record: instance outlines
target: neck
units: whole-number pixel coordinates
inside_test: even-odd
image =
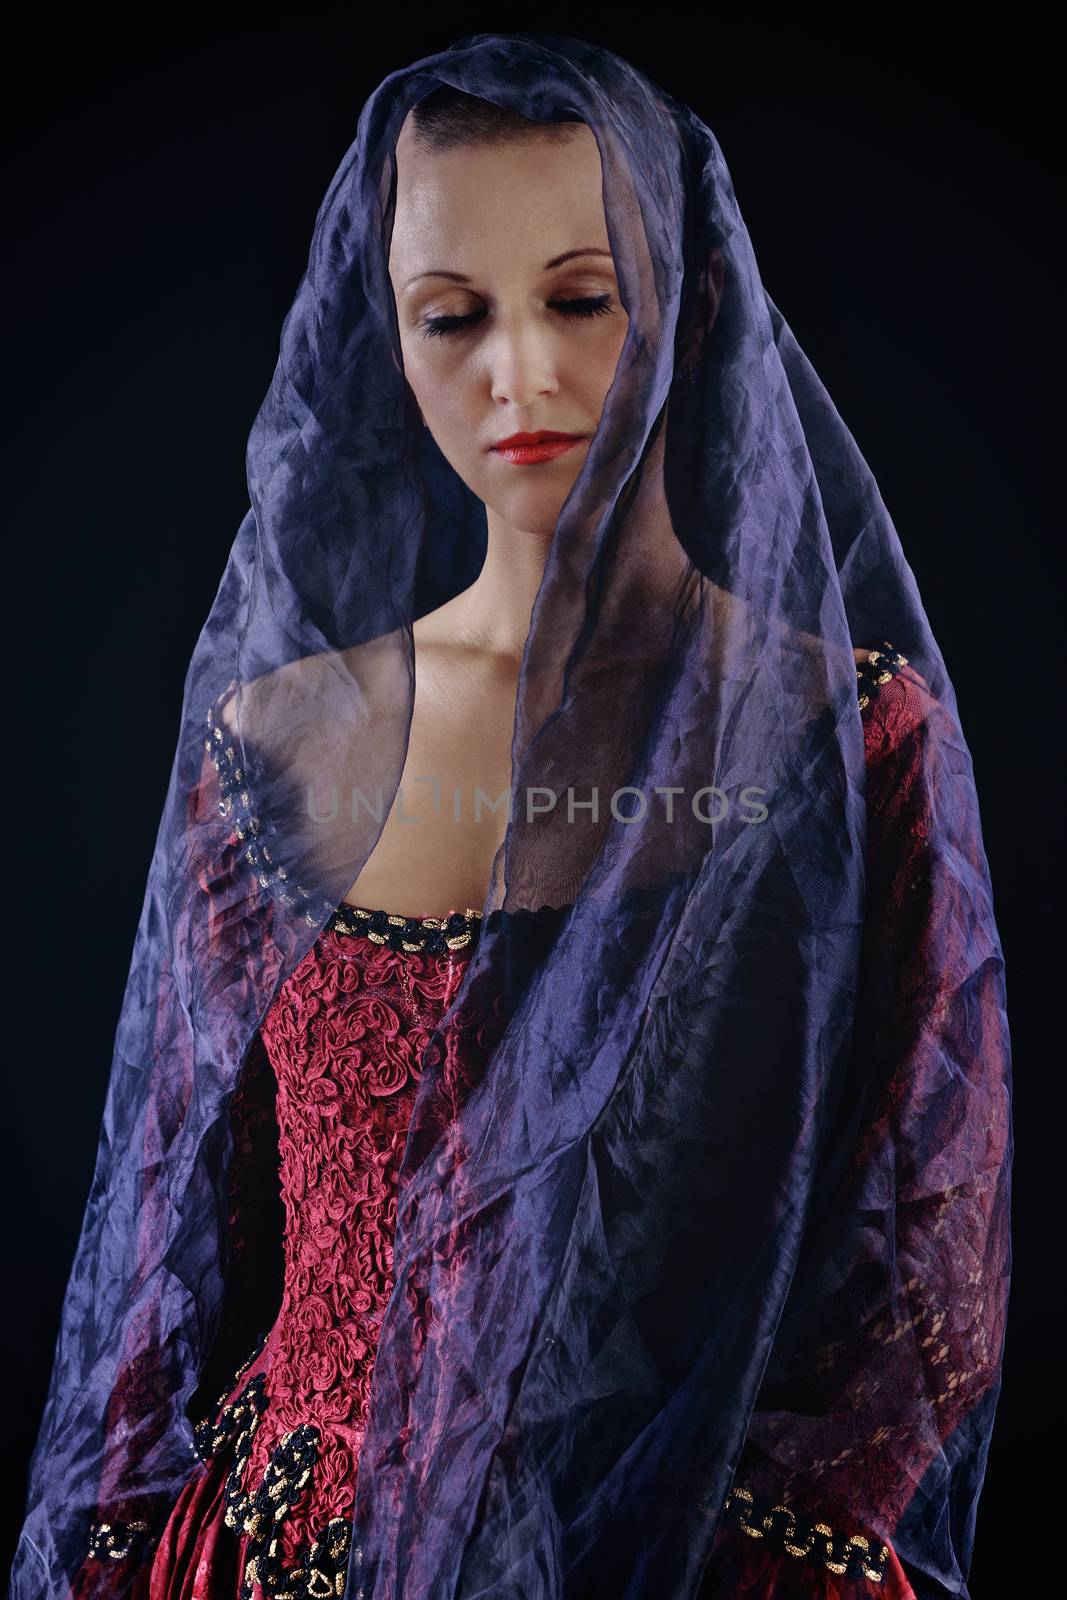
[[[487,653],[510,660],[518,673],[530,625],[531,611],[542,579],[552,537],[518,530],[487,507],[488,540],[486,557],[478,577],[456,600],[455,622],[468,640]]]

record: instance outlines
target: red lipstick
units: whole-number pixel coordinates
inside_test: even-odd
[[[534,433],[517,433],[497,442],[489,448],[512,464],[533,464],[550,460],[566,453],[582,440],[584,436],[562,433],[550,430],[540,430]]]

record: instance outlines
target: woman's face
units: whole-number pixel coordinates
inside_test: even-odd
[[[601,193],[601,163],[595,136],[586,124],[575,124],[572,137],[561,146],[540,139],[527,143],[430,152],[416,145],[407,119],[397,143],[397,196],[389,268],[397,309],[405,374],[436,444],[461,478],[493,512],[514,528],[550,536],[596,429],[629,323],[619,300]],[[530,464],[512,462],[492,446],[515,434],[545,430],[582,436],[566,453]]]

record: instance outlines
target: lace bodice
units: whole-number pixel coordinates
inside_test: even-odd
[[[378,1330],[394,1283],[392,1247],[396,1221],[397,1176],[420,1077],[419,1056],[456,992],[481,922],[477,913],[403,919],[343,903],[281,989],[259,1032],[275,1080],[278,1174],[284,1207],[284,1284],[277,1319],[219,1406],[221,1415],[199,1424],[196,1443],[204,1460],[244,1432],[228,1485],[228,1520],[236,1532],[246,1525],[279,1537],[271,1559],[271,1538],[253,1540],[256,1577],[269,1586],[279,1563],[288,1570],[336,1522],[335,1536],[344,1543],[363,1434]],[[238,1191],[232,1223],[239,1235],[242,1210]],[[232,1406],[238,1387],[244,1402]]]

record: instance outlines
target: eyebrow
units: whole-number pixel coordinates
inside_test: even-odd
[[[550,270],[575,257],[591,255],[603,256],[612,259],[611,251],[598,248],[582,248],[568,251],[554,257],[544,264],[544,271]],[[467,275],[441,269],[431,269],[408,280],[405,287],[409,287],[420,279],[427,276],[442,276],[464,284],[471,281]]]

